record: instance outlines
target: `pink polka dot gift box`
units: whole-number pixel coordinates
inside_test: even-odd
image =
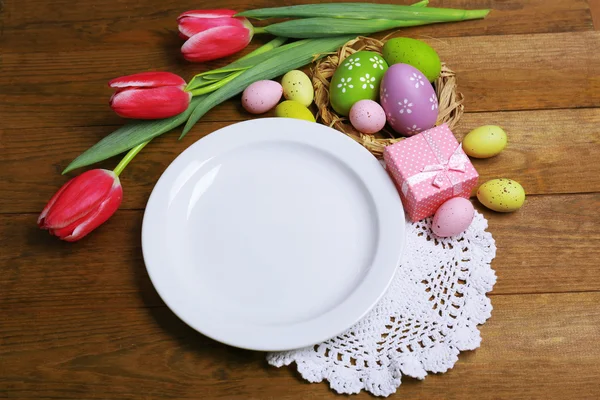
[[[479,175],[446,123],[386,147],[384,151],[384,159],[387,169],[392,176],[399,191],[406,212],[410,220],[415,222],[434,214],[440,205],[450,198],[457,197],[469,198],[473,188],[477,185]]]

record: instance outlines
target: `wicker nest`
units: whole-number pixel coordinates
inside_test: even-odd
[[[338,66],[344,59],[358,51],[365,50],[381,53],[384,42],[369,37],[359,37],[348,42],[336,53],[317,60],[311,69],[312,80],[315,91],[315,103],[318,109],[317,120],[326,125],[334,128],[347,135],[362,145],[377,157],[381,157],[386,146],[397,142],[403,139],[387,125],[379,134],[375,135],[362,134],[351,125],[348,118],[337,115],[329,103],[329,92],[330,80]],[[442,62],[441,75],[433,82],[439,104],[439,113],[436,125],[447,123],[451,129],[458,123],[464,111],[463,95],[457,91],[456,74]]]

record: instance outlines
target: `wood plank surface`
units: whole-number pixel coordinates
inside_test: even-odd
[[[35,222],[37,214],[0,214],[0,264],[3,272],[0,276],[0,310],[59,308],[66,307],[130,307],[159,306],[164,304],[153,288],[143,263],[140,239],[143,211],[120,211],[92,235],[74,245],[60,241],[37,228]],[[475,202],[478,208],[489,221],[489,226],[498,247],[497,256],[492,265],[497,272],[498,278],[493,294],[600,291],[600,269],[596,266],[600,255],[600,213],[600,193],[577,195],[531,196],[521,211],[510,214],[499,214],[486,210]]]
[[[459,140],[474,127],[487,124],[497,124],[504,127],[509,137],[509,143],[506,150],[498,156],[487,160],[472,160],[480,175],[480,183],[499,177],[515,179],[523,185],[528,194],[600,192],[600,163],[596,162],[600,149],[600,108],[560,110],[482,113],[466,113],[455,131]],[[67,180],[59,174],[76,156],[116,127],[94,127],[90,128],[7,129],[0,133],[0,146],[3,156],[0,160],[0,189],[12,192],[10,197],[0,197],[0,212],[36,212],[42,209],[46,201]],[[121,176],[125,192],[122,209],[139,209],[143,208],[156,181],[171,161],[183,150],[201,137],[229,124],[228,122],[199,123],[183,141],[177,141],[177,133],[166,134],[152,142]],[[111,169],[118,163],[115,159],[93,166]],[[38,168],[25,168],[29,163],[35,163]],[[587,168],[575,168],[582,162]]]
[[[169,47],[169,51],[176,52],[182,41],[170,40],[170,33],[176,29],[176,18],[183,10],[215,7],[213,2],[206,0],[169,0],[154,2],[111,1],[110,5],[82,0],[55,0],[51,2],[43,0],[6,1],[4,13],[4,35],[3,52],[21,52],[46,51],[48,47],[58,51],[68,51],[77,48],[95,50],[160,45]],[[443,24],[401,30],[407,34],[439,37],[532,33],[571,32],[594,29],[586,0],[530,0],[526,2],[515,0],[477,0],[441,1],[431,0],[430,6],[472,9],[481,8],[491,8],[494,12],[489,18],[457,24]],[[268,6],[273,3],[267,0],[253,1],[220,0],[217,5],[222,8],[244,9]],[[410,1],[387,0],[381,3],[410,4]],[[285,4],[307,4],[313,0],[295,0]],[[266,24],[254,21],[258,26]]]
[[[121,176],[125,198],[120,211],[94,233],[78,243],[65,243],[36,228],[37,215],[51,195],[69,178],[59,174],[73,158],[124,122],[106,105],[112,92],[105,83],[113,77],[146,70],[169,70],[185,77],[225,64],[240,55],[208,64],[190,64],[180,57],[175,18],[184,10],[223,7],[243,9],[282,5],[275,0],[154,0],[142,1],[120,0],[0,0],[0,369],[0,398],[59,399],[339,399],[326,384],[307,384],[292,367],[279,369],[268,366],[262,353],[240,350],[214,342],[189,328],[166,307],[151,284],[142,259],[140,238],[143,210],[155,182],[169,163],[195,140],[233,122],[254,118],[242,110],[237,97],[209,112],[183,141],[177,141],[175,132],[155,139]],[[459,88],[465,95],[466,113],[454,132],[459,140],[470,130],[483,124],[498,124],[508,132],[509,144],[503,153],[491,159],[473,161],[483,181],[501,176],[522,182],[528,195],[524,208],[513,214],[489,212],[473,199],[477,209],[485,215],[498,248],[492,265],[499,279],[490,296],[494,307],[491,319],[481,327],[482,346],[474,352],[462,352],[455,367],[446,373],[428,376],[423,383],[406,377],[393,399],[600,399],[600,267],[600,162],[600,1],[596,0],[430,0],[430,6],[495,9],[486,20],[403,29],[399,34],[426,40],[457,73]],[[118,160],[112,159],[95,166],[112,169]],[[246,52],[269,39],[258,36]],[[380,2],[410,4],[410,0],[376,0]],[[315,0],[293,0],[292,4],[311,3]],[[351,398],[374,398],[365,392]]]
[[[576,33],[463,37],[426,40],[434,46],[444,61],[457,72],[459,87],[466,97],[466,110],[471,112],[590,107],[600,106],[600,51],[600,32],[591,31]],[[0,109],[0,118],[5,128],[94,126],[99,125],[118,125],[123,121],[114,114],[107,104],[111,91],[106,85],[109,79],[130,73],[148,70],[170,70],[188,77],[207,68],[183,63],[176,52],[144,46],[98,51],[77,49],[61,52],[3,53],[3,73],[0,77],[0,102],[11,106]],[[203,121],[228,121],[247,119],[246,115],[240,112],[239,97],[212,110],[204,117]]]
[[[0,393],[19,398],[100,399],[163,398],[186,399],[340,399],[325,384],[307,384],[290,368],[277,369],[267,365],[262,353],[234,349],[212,341],[193,331],[165,308],[125,308],[115,309],[92,307],[84,310],[68,309],[9,313],[0,334]],[[600,337],[600,293],[494,296],[494,315],[481,329],[484,344],[476,351],[461,354],[455,368],[444,374],[428,376],[422,383],[406,377],[397,394],[398,398],[421,399],[525,399],[547,399],[549,394],[558,399],[591,399],[600,397],[600,387],[595,380],[599,373]],[[353,398],[366,399],[373,397],[363,393]]]
[[[591,16],[593,21],[593,25],[596,30],[600,30],[600,0],[588,0],[589,8],[590,8]]]

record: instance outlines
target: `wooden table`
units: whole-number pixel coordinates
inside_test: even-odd
[[[326,384],[308,384],[291,368],[278,369],[267,366],[263,354],[235,349],[207,339],[184,324],[167,309],[151,285],[142,260],[140,245],[141,218],[148,195],[165,167],[192,142],[218,128],[250,117],[241,110],[237,98],[212,110],[182,142],[172,133],[154,140],[121,176],[126,195],[120,211],[105,225],[77,244],[63,243],[36,228],[36,218],[46,201],[67,180],[59,172],[78,154],[123,123],[106,105],[111,92],[105,84],[110,78],[145,70],[170,70],[185,76],[223,64],[193,65],[181,60],[175,18],[182,10],[220,6],[241,9],[277,5],[278,1],[128,0],[5,0],[1,18],[0,96],[0,397],[57,399],[120,398],[228,399],[337,399]],[[465,94],[467,112],[456,130],[459,137],[480,124],[500,124],[509,134],[509,146],[499,157],[475,162],[483,181],[500,176],[521,181],[529,196],[523,210],[504,216],[484,210],[499,250],[493,265],[499,280],[491,296],[494,309],[492,317],[481,329],[482,348],[461,354],[458,364],[446,374],[429,376],[422,382],[406,378],[394,398],[453,399],[600,399],[600,95],[600,2],[596,0],[431,0],[436,6],[495,9],[487,20],[408,29],[405,35],[428,40],[439,52],[442,59],[458,73],[460,90]],[[113,169],[117,160],[108,160],[99,166]]]

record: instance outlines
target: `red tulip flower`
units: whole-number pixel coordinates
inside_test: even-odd
[[[143,119],[159,119],[171,117],[179,114],[186,110],[192,97],[191,93],[184,91],[186,84],[185,80],[176,74],[165,72],[144,72],[114,79],[109,82],[109,87],[117,89],[109,103],[111,107],[118,115],[126,118]]]
[[[95,169],[86,172],[68,181],[50,200],[38,218],[38,226],[43,229],[48,229],[51,234],[56,236],[63,240],[71,242],[76,241],[85,236],[106,221],[114,214],[121,204],[123,193],[119,178],[113,171],[101,169]]]
[[[187,40],[181,48],[182,53],[188,61],[199,62],[214,60],[231,55],[245,48],[251,41],[253,34],[253,26],[245,17],[233,17],[237,12],[233,10],[223,9],[217,10],[194,10],[185,12],[178,17],[178,23],[180,36]]]

